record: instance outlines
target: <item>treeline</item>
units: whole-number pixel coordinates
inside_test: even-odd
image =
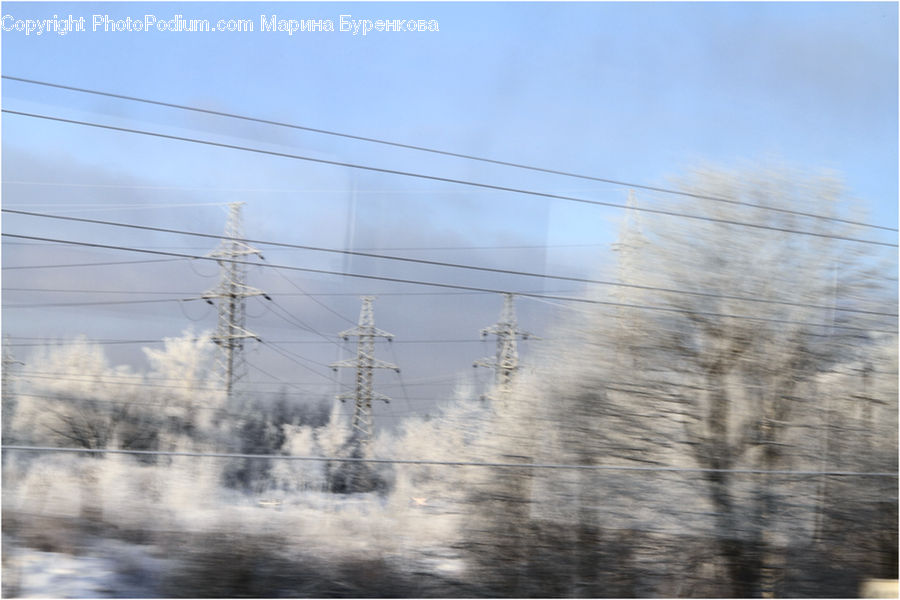
[[[483,474],[470,497],[472,514],[464,535],[475,576],[489,596],[693,597],[844,597],[857,595],[865,578],[897,579],[897,347],[896,288],[878,254],[839,239],[854,236],[853,228],[835,221],[800,217],[780,209],[837,216],[844,195],[834,180],[779,170],[740,172],[706,170],[693,173],[681,186],[691,194],[690,209],[711,219],[691,223],[629,211],[619,238],[619,279],[630,286],[616,290],[617,305],[578,310],[561,333],[566,342],[547,349],[533,374],[523,374],[496,414],[479,457],[504,462],[581,465],[585,470],[525,468]],[[721,222],[751,222],[760,227],[748,228]],[[697,198],[726,198],[746,205]],[[805,236],[785,230],[807,230],[814,234]],[[896,254],[886,259],[896,270]]]
[[[845,221],[801,216],[806,212],[839,218],[847,202],[834,179],[777,169],[736,172],[708,169],[692,173],[680,186],[691,195],[690,212],[705,219],[673,220],[628,210],[617,243],[619,287],[596,292],[594,304],[579,305],[532,360],[532,367],[518,371],[508,392],[496,390],[484,401],[467,389],[436,420],[408,422],[395,436],[381,435],[373,447],[377,457],[505,465],[360,467],[289,461],[235,460],[214,468],[205,463],[172,460],[161,484],[149,467],[146,488],[164,499],[160,515],[175,522],[184,506],[174,490],[189,488],[199,519],[211,512],[239,516],[204,496],[252,498],[278,491],[281,498],[307,502],[302,510],[266,513],[263,523],[277,523],[278,534],[256,536],[257,521],[214,549],[203,535],[184,541],[164,595],[216,596],[761,597],[844,597],[857,595],[865,578],[897,579],[898,415],[896,312],[896,255],[883,257],[850,240],[859,236]],[[18,442],[83,447],[150,448],[330,456],[346,451],[347,427],[323,405],[252,399],[235,413],[209,379],[211,353],[185,338],[148,354],[153,366],[146,379],[107,364],[100,350],[87,346],[42,358],[60,377],[23,386],[13,421]],[[140,387],[153,379],[180,382],[171,388]],[[84,372],[105,375],[81,382]]]

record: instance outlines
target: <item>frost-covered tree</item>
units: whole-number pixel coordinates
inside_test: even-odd
[[[225,396],[218,381],[214,367],[215,347],[206,334],[197,335],[188,330],[183,336],[176,338],[165,338],[163,348],[143,348],[150,368],[146,376],[157,411],[163,420],[161,435],[161,450],[183,449],[208,450],[216,449],[221,425],[228,422],[231,418],[225,409]]]
[[[70,344],[42,348],[29,358],[29,368],[24,374],[20,395],[20,405],[13,424],[19,438],[45,444],[94,449],[113,447],[144,450],[155,448],[158,437],[160,420],[147,402],[143,376],[127,366],[112,367],[99,345],[77,340]]]
[[[527,447],[537,462],[591,466],[675,467],[679,472],[586,470],[539,472],[529,490],[530,515],[507,536],[549,560],[556,593],[586,595],[730,595],[742,597],[794,589],[812,595],[825,591],[804,575],[829,567],[813,542],[822,502],[834,509],[853,503],[836,495],[833,481],[826,495],[820,478],[744,471],[896,470],[896,417],[853,428],[845,417],[862,385],[860,378],[828,379],[828,374],[854,364],[867,364],[883,351],[885,335],[895,343],[896,322],[895,306],[876,247],[839,239],[864,235],[844,221],[800,216],[800,212],[858,220],[835,179],[780,169],[732,171],[701,168],[678,184],[689,196],[681,201],[653,199],[653,206],[702,217],[691,219],[629,212],[618,244],[621,288],[597,290],[595,307],[573,307],[573,319],[556,335],[566,341],[545,353],[540,375],[517,387],[514,406],[524,409],[499,415],[492,433],[500,455],[514,455]],[[838,439],[880,440],[877,463],[822,461],[823,436],[830,426],[831,445]],[[885,415],[895,410],[896,356],[868,372],[870,386],[884,388]],[[896,481],[862,477],[850,483],[858,497],[896,503]],[[499,549],[517,547],[493,533],[477,540]],[[495,499],[515,489],[497,479]],[[792,551],[804,547],[805,563]],[[630,551],[605,551],[624,544]],[[637,208],[651,200],[635,198]],[[830,425],[821,417],[831,410]]]
[[[870,314],[889,311],[893,300],[884,294],[884,274],[864,245],[839,239],[858,236],[859,231],[838,221],[797,216],[797,211],[842,218],[847,212],[844,190],[834,179],[777,169],[738,172],[709,169],[695,171],[680,187],[693,196],[680,207],[682,211],[706,217],[707,221],[646,217],[642,243],[627,248],[631,264],[624,281],[654,288],[640,290],[640,301],[665,310],[655,311],[635,309],[624,315],[622,326],[633,331],[619,351],[632,358],[641,378],[663,397],[675,400],[682,408],[684,443],[695,466],[705,469],[705,493],[713,508],[716,544],[727,569],[733,595],[744,596],[770,591],[784,560],[773,549],[789,540],[778,540],[779,511],[809,511],[809,505],[799,498],[807,487],[768,475],[749,479],[733,470],[748,467],[767,471],[813,467],[817,448],[810,430],[828,398],[839,399],[858,392],[850,380],[823,393],[815,381],[845,362],[865,360],[876,352],[875,331],[895,329],[897,320]],[[801,235],[788,230],[803,230],[813,235]],[[743,205],[708,198],[741,201]],[[752,223],[752,228],[727,222]]]

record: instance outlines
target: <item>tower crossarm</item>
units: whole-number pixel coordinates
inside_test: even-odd
[[[260,342],[260,338],[254,333],[243,328],[237,327],[236,326],[231,328],[228,334],[224,336],[220,336],[216,333],[212,334],[211,338],[215,343],[219,343],[223,340],[254,339]]]
[[[369,328],[359,326],[341,332],[337,335],[342,339],[346,340],[352,337],[359,337],[384,338],[390,341],[394,338],[393,334],[387,332],[373,327]]]
[[[264,292],[256,288],[239,283],[231,284],[226,283],[224,286],[220,285],[204,294],[200,297],[208,301],[215,298],[226,298],[235,297],[246,298],[250,297],[261,296],[268,300],[272,299]]]
[[[378,359],[368,355],[361,355],[365,360],[364,365],[365,367],[375,369],[375,368],[392,370],[398,373],[401,371],[397,365]],[[360,354],[354,359],[347,359],[329,364],[329,366],[334,370],[341,368],[354,368],[360,366]]]
[[[230,240],[226,240],[226,242],[218,248],[207,255],[212,258],[218,258],[231,259],[236,257],[254,255],[263,258],[261,251],[244,243]]]
[[[391,398],[383,394],[374,391],[372,396],[371,401],[381,401],[385,403],[390,404]],[[342,402],[349,400],[356,400],[356,394],[341,394],[336,397]]]

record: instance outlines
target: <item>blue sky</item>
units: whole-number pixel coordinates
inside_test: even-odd
[[[660,186],[700,162],[732,166],[745,159],[836,171],[870,210],[866,220],[896,227],[898,190],[897,3],[162,3],[3,3],[2,13],[17,19],[81,16],[131,17],[252,19],[254,33],[92,32],[30,36],[14,31],[2,34],[2,74],[201,107],[615,179]],[[222,206],[173,206],[244,200],[247,236],[333,247],[547,246],[528,249],[404,251],[422,257],[584,276],[606,263],[621,213],[612,210],[288,160],[3,115],[3,204],[216,233],[225,225]],[[3,80],[3,107],[326,158],[615,202],[625,201],[626,188],[546,175],[57,90]],[[59,309],[51,314],[4,311],[3,332],[17,337],[175,335],[189,323],[177,308],[157,306],[152,309]],[[464,319],[446,316],[454,305],[426,304],[412,296],[378,299],[386,327],[410,338],[458,336],[494,322],[500,307],[499,299],[471,300]],[[177,280],[190,289],[210,287],[215,278],[148,267],[148,271],[84,271],[77,273],[4,273],[4,303],[49,300],[7,288],[72,285],[68,278],[108,288],[113,280],[137,290]],[[438,32],[372,32],[365,37],[344,32],[259,32],[260,14],[299,19],[379,18],[438,20]],[[135,240],[134,234],[6,216],[4,232],[102,238],[112,244]],[[304,264],[481,284],[493,280],[307,255]],[[440,365],[450,373],[493,349],[479,345],[408,357],[414,376],[426,377]],[[58,259],[59,248],[4,245],[4,267]],[[321,276],[293,281],[319,291],[385,291],[393,289]],[[296,315],[334,333],[347,325],[296,298]],[[542,306],[522,300],[519,312],[539,327],[551,319]],[[355,321],[358,300],[345,296],[334,300],[336,310]],[[197,241],[141,235],[143,243],[197,245]],[[272,359],[277,376],[295,382],[295,366]],[[554,282],[526,281],[519,289],[562,289]],[[68,255],[103,260],[100,252],[69,249]],[[211,327],[214,319],[198,310],[196,327]],[[140,360],[137,351],[120,349],[122,360]],[[288,253],[272,251],[270,261],[294,259]]]

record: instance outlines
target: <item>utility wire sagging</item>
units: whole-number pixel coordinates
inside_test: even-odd
[[[360,463],[426,465],[472,467],[503,468],[517,469],[521,468],[538,469],[602,471],[651,472],[716,473],[729,473],[749,475],[761,475],[855,477],[898,478],[898,473],[833,470],[822,471],[808,470],[795,470],[731,469],[720,469],[656,466],[568,464],[538,463],[520,463],[402,459],[367,458],[361,457],[270,455],[227,453],[164,451],[149,451],[114,449],[96,449],[3,445],[0,449],[12,451],[53,453],[112,454],[162,456],[181,456],[199,458],[234,458],[268,460]]]
[[[2,79],[36,85],[154,105],[281,127],[424,152],[544,173],[651,191],[756,208],[787,214],[896,232],[897,228],[822,215],[774,206],[768,206],[719,197],[685,192],[680,190],[576,173],[495,159],[387,140],[255,117],[131,96],[25,78],[3,75]]]
[[[238,238],[239,242],[246,245],[253,244],[339,254],[407,263],[485,272],[617,287],[658,291],[667,293],[745,301],[745,302],[807,307],[896,317],[898,313],[875,312],[856,309],[787,301],[783,300],[748,297],[708,292],[649,286],[619,281],[612,281],[515,270],[389,255],[384,255],[346,249],[328,248],[258,239]],[[54,219],[184,235],[227,241],[232,238],[221,235],[142,225],[43,213],[4,208],[1,212]],[[630,193],[627,205],[630,215],[639,209],[634,200],[634,195]],[[145,249],[142,252],[198,258],[191,255]],[[519,295],[528,295],[530,292],[518,292]],[[60,240],[61,243],[77,243]],[[10,237],[24,237],[10,234]]]
[[[439,288],[501,294],[509,293],[508,290],[384,276],[373,275],[266,263],[267,267],[293,271],[324,274],[380,281],[421,285]],[[59,241],[80,246],[112,249],[201,260],[215,260],[219,262],[233,262],[248,265],[254,265],[258,263],[222,258],[217,259],[206,256],[194,255],[89,242],[4,233],[2,237],[48,241]],[[691,311],[694,315],[723,317],[773,323],[796,324],[829,329],[837,329],[896,334],[896,331],[871,327],[860,327],[842,324],[802,322],[786,319],[777,319],[702,311]],[[632,308],[673,313],[684,313],[685,311],[676,307],[655,306],[597,300],[588,298],[559,296],[546,294],[521,292],[516,294],[523,297],[567,301],[589,304],[616,306],[624,306]],[[889,315],[891,313],[875,313]]]
[[[571,196],[432,175],[317,158],[244,146],[128,128],[25,112],[2,109],[0,112],[21,116],[159,138],[198,144],[214,147],[236,150],[277,157],[311,162],[393,175],[403,176],[468,186],[484,189],[521,194],[550,199],[615,208],[628,208],[623,204],[593,200]],[[650,213],[722,224],[802,235],[889,247],[898,247],[896,243],[811,231],[698,215],[662,209],[642,207],[635,209]]]

